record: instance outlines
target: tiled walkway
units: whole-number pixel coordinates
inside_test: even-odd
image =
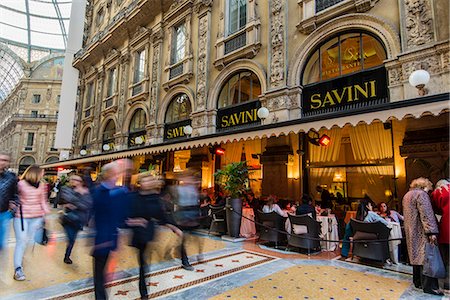
[[[151,270],[147,277],[147,284],[152,298],[167,299],[352,299],[441,299],[423,293],[412,287],[410,275],[337,260],[337,253],[327,252],[310,256],[295,253],[289,254],[262,249],[253,242],[235,243],[224,242],[217,238],[203,235],[193,237],[188,249],[195,271],[186,271],[180,268],[176,249],[178,242],[176,238],[170,231],[160,230],[156,241],[149,248]],[[11,240],[5,271],[5,264],[0,264],[0,299],[94,299],[92,291],[92,260],[90,256],[91,236],[89,232],[83,233],[77,243],[72,257],[74,261],[74,265],[65,265],[62,261],[65,246],[64,237],[57,222],[51,222],[53,241],[46,247],[37,245],[27,253],[24,265],[27,282],[17,282],[12,279],[12,252],[14,248],[14,239]],[[114,255],[108,268],[111,272],[108,290],[111,299],[138,299],[139,295],[138,291],[136,254],[133,248],[129,247],[125,231],[120,244],[120,250]],[[197,263],[198,241],[203,243],[204,258]]]

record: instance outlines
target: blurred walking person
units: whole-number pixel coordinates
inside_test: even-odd
[[[92,203],[92,199],[87,186],[80,175],[71,175],[69,179],[69,186],[65,186],[61,188],[61,195],[60,199],[64,209],[64,213],[61,217],[61,223],[66,233],[68,241],[63,262],[69,265],[73,263],[70,257],[78,233],[87,223]]]
[[[139,191],[130,194],[130,213],[126,223],[133,231],[131,246],[138,248],[139,276],[139,288],[141,299],[148,299],[148,293],[145,278],[145,273],[147,272],[145,254],[148,242],[152,241],[154,237],[155,225],[153,219],[157,219],[164,225],[168,227],[181,238],[182,234],[180,229],[168,223],[168,219],[162,206],[160,194],[161,189],[164,183],[160,178],[152,176],[149,172],[139,175]]]
[[[16,212],[15,217],[13,222],[16,239],[16,244],[14,254],[14,279],[18,281],[23,281],[26,279],[23,268],[23,259],[26,248],[29,241],[33,240],[38,230],[42,229],[44,225],[44,216],[50,212],[50,211],[47,201],[47,192],[45,184],[41,181],[43,177],[44,170],[40,169],[38,165],[30,165],[23,174],[20,181],[18,183],[18,194],[20,205],[19,209]]]
[[[423,289],[424,292],[435,295],[443,295],[438,286],[438,279],[427,276],[423,274],[423,266],[425,261],[426,251],[426,243],[437,243],[437,235],[439,232],[436,220],[428,193],[432,188],[432,184],[428,179],[420,177],[412,181],[410,185],[410,189],[403,197],[404,226],[406,237],[407,247],[411,265],[413,266],[413,282],[416,288]]]
[[[7,170],[9,166],[10,160],[9,154],[4,153],[0,151],[0,256],[2,257],[2,261],[0,261],[0,266],[6,266],[3,260],[7,259],[5,254],[3,250],[6,246],[10,230],[11,219],[13,218],[15,210],[17,206],[17,178],[15,174]],[[0,268],[0,274],[4,271]]]
[[[96,232],[94,242],[93,256],[94,260],[94,281],[95,299],[100,300],[107,299],[105,287],[105,270],[110,252],[117,248],[118,236],[118,227],[123,224],[127,210],[128,212],[127,201],[127,190],[115,185],[121,174],[117,162],[112,162],[105,165],[102,170],[102,181],[99,186],[94,189],[92,194],[93,206],[93,212],[95,223],[95,228]]]

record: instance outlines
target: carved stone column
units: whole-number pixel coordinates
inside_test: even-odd
[[[161,81],[161,65],[162,51],[163,31],[160,24],[158,24],[155,29],[152,30],[153,54],[152,60],[151,75],[151,88],[150,99],[150,117],[149,115],[150,124],[156,124],[157,122],[156,118],[159,100],[159,89]]]
[[[402,39],[403,50],[411,50],[435,42],[435,26],[431,0],[405,0],[400,2],[400,8]]]
[[[212,1],[211,0],[207,1],[201,1],[197,4],[198,22],[198,47],[197,70],[196,99],[196,108],[195,108],[197,112],[202,111],[206,109],[208,85],[208,67],[210,60],[210,48],[209,50],[210,41],[209,30],[211,22],[211,9]]]
[[[119,60],[120,64],[120,69],[121,73],[120,80],[120,84],[118,102],[118,126],[122,126],[125,118],[128,93],[127,94],[129,81],[130,55],[128,49],[122,53]]]
[[[270,5],[270,24],[271,28],[270,33],[270,55],[269,82],[270,88],[275,88],[285,86],[286,78],[286,55],[285,51],[286,47],[285,26],[285,8],[286,2],[281,0],[271,0]]]
[[[97,71],[97,78],[95,100],[94,117],[94,121],[101,123],[101,113],[103,101],[103,88],[104,84],[105,72],[103,68]]]

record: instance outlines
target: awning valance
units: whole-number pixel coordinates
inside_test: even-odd
[[[311,129],[331,128],[336,126],[342,127],[348,124],[354,126],[362,122],[368,124],[377,121],[385,122],[392,119],[401,120],[407,118],[419,118],[425,115],[432,115],[436,116],[449,111],[449,105],[450,93],[434,95],[425,97],[384,104],[377,107],[356,111],[337,113],[327,116],[306,117],[285,122],[270,124],[234,131],[189,138],[190,139],[174,142],[167,142],[156,145],[150,145],[142,148],[119,151],[111,153],[96,155],[68,160],[42,165],[41,168],[48,168],[61,167],[108,160],[130,157],[147,154],[154,154],[169,151],[196,148],[210,145],[227,143],[237,141],[259,139],[275,136],[286,135],[290,133],[308,132]]]

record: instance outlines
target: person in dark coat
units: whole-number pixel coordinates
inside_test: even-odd
[[[148,294],[145,280],[146,266],[145,253],[148,242],[152,241],[154,237],[155,225],[154,219],[160,220],[161,224],[168,226],[175,234],[182,238],[181,230],[169,223],[161,202],[160,191],[163,185],[163,181],[158,178],[153,176],[149,173],[142,173],[139,177],[139,182],[140,186],[139,191],[130,194],[130,213],[126,221],[127,225],[132,228],[132,237],[131,246],[138,248],[139,276],[139,288],[141,299],[148,299]]]
[[[439,232],[436,220],[428,193],[432,188],[432,183],[427,179],[422,177],[412,181],[410,185],[410,189],[403,197],[404,226],[407,246],[410,263],[413,267],[413,282],[416,288],[422,288],[425,293],[437,295],[443,295],[439,288],[437,279],[423,275],[423,267],[426,255],[426,243],[437,243],[437,236]]]
[[[111,251],[113,251],[117,248],[118,234],[118,228],[123,224],[128,211],[127,202],[127,190],[115,185],[120,176],[119,167],[116,162],[112,162],[103,166],[102,173],[102,183],[94,189],[92,194],[93,204],[93,214],[95,221],[95,227],[96,233],[94,241],[94,248],[92,253],[94,260],[94,283],[95,299],[100,300],[107,299],[105,287],[105,268]]]
[[[61,219],[62,226],[64,227],[68,240],[64,258],[64,263],[69,264],[73,263],[70,257],[78,232],[87,224],[90,210],[92,205],[92,198],[86,185],[80,175],[71,175],[69,179],[69,186],[62,187],[61,192],[61,204],[63,204],[65,212]]]
[[[312,200],[310,196],[306,194],[305,193],[302,197],[302,205],[298,206],[296,210],[296,215],[302,215],[311,213],[314,220],[316,220],[316,211],[314,207],[312,205]]]
[[[317,192],[321,193],[321,201],[320,205],[322,209],[324,209],[331,208],[331,204],[332,204],[331,200],[331,196],[329,192],[321,186],[317,186],[316,188]]]

